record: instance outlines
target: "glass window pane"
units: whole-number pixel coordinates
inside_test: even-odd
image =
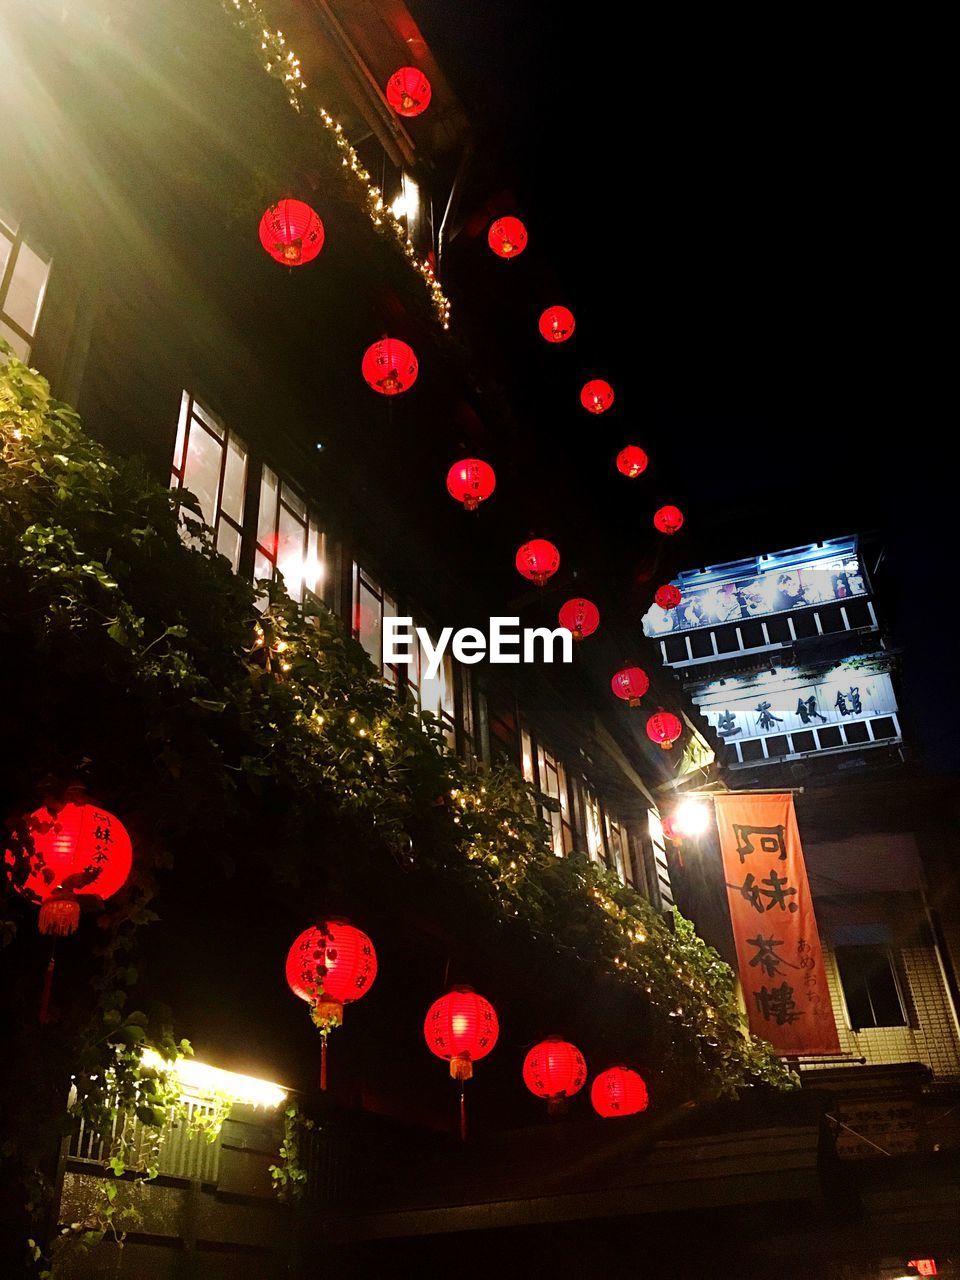
[[[0,335],[9,343],[17,357],[26,364],[29,360],[31,345],[0,319]]]
[[[356,615],[357,637],[362,646],[378,670],[381,668],[382,654],[380,600],[360,581]]]
[[[300,601],[303,593],[306,533],[306,526],[281,504],[279,523],[279,536],[277,554],[277,569],[283,575],[286,588],[291,598]]]
[[[41,306],[49,272],[50,263],[25,243],[21,242],[6,295],[3,301],[3,309],[7,316],[28,333],[33,335]]]
[[[263,466],[261,477],[257,531],[257,540],[264,552],[275,562],[278,548],[277,533],[277,511],[279,491],[279,479],[270,467]]]
[[[531,741],[529,733],[524,729],[521,733],[521,755],[522,773],[525,780],[529,783],[533,783],[534,779],[534,770]]]
[[[182,394],[180,413],[178,423],[172,467],[175,477],[182,473],[184,448],[185,444],[190,401],[189,395],[185,390]],[[172,479],[171,485],[175,484]]]
[[[198,401],[194,399],[193,406],[193,411],[210,429],[218,439],[222,440],[225,434],[223,426],[217,417],[211,411],[207,409]]]
[[[306,504],[302,497],[293,489],[285,483],[282,487],[282,501],[297,515],[304,521],[306,518]]]
[[[6,269],[12,247],[12,240],[5,235],[0,228],[0,284],[2,284],[2,279]],[[0,219],[2,219],[2,212],[0,212]]]
[[[19,225],[18,219],[2,207],[0,207],[0,225],[8,231],[11,235],[15,235]]]
[[[230,561],[232,568],[236,572],[239,562],[241,538],[239,531],[226,521],[221,519],[217,533],[216,541],[217,549]]]
[[[325,549],[324,536],[315,521],[310,520],[307,555],[304,567],[304,584],[307,591],[317,596],[321,595],[325,574]]]
[[[206,523],[213,526],[217,513],[217,498],[223,454],[223,446],[198,424],[193,422],[189,437],[182,485],[198,498]]]
[[[245,445],[232,434],[228,440],[224,481],[221,499],[221,509],[238,524],[242,524],[246,479],[246,468],[247,456]]]

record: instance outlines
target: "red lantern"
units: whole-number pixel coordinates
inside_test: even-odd
[[[516,556],[516,567],[522,576],[542,587],[546,582],[559,568],[560,556],[556,547],[549,541],[542,539],[534,539],[520,546]]]
[[[132,866],[132,845],[126,830],[117,818],[99,806],[88,802],[81,786],[68,789],[65,804],[39,808],[26,819],[26,831],[32,839],[34,852],[29,859],[29,874],[24,882],[15,886],[23,895],[40,904],[39,931],[45,935],[66,936],[77,931],[80,918],[79,896],[107,899],[117,892],[127,880]],[[8,850],[6,857],[7,865],[15,865],[14,854]]]
[[[325,920],[301,932],[288,951],[285,969],[286,979],[293,993],[310,1005],[311,1017],[322,1036],[320,1088],[326,1089],[326,1040],[329,1032],[342,1024],[345,1004],[359,1000],[371,988],[377,973],[377,960],[374,947],[369,936],[343,920]]]
[[[426,110],[430,102],[432,92],[429,80],[417,67],[405,66],[398,69],[389,79],[386,86],[386,95],[388,103],[399,115],[410,118],[418,116]]]
[[[545,340],[552,343],[563,343],[571,337],[575,328],[575,319],[573,313],[567,308],[563,306],[553,306],[548,308],[541,314],[539,322],[539,331]]]
[[[631,707],[637,706],[649,687],[649,679],[645,672],[639,667],[626,667],[615,674],[611,681],[612,690],[618,697],[628,702]]]
[[[607,1118],[633,1115],[645,1111],[649,1101],[647,1088],[641,1076],[636,1072],[622,1066],[616,1066],[601,1073],[595,1078],[591,1087],[591,1102],[596,1112],[602,1117]]]
[[[564,1101],[579,1092],[586,1080],[587,1070],[584,1057],[577,1047],[557,1037],[550,1037],[528,1050],[523,1067],[523,1077],[526,1087],[536,1096],[548,1100],[548,1108],[553,1115],[562,1109]]]
[[[469,511],[475,510],[479,504],[489,498],[495,489],[496,479],[493,468],[487,463],[478,459],[463,459],[452,466],[448,472],[447,481],[448,492],[456,500],[462,503],[465,509]]]
[[[431,1005],[424,1022],[424,1034],[429,1049],[437,1056],[449,1061],[451,1077],[464,1081],[472,1077],[472,1064],[490,1053],[498,1040],[499,1026],[495,1010],[487,1000],[468,987],[456,987]]]
[[[682,834],[678,831],[675,820],[671,815],[664,815],[661,820],[661,825],[664,837],[678,844],[682,839]]]
[[[632,479],[636,478],[646,470],[648,463],[648,457],[641,447],[628,445],[617,454],[616,465],[620,473]]]
[[[672,713],[660,709],[647,720],[646,730],[648,738],[665,750],[670,750],[682,734],[682,723],[678,717]]]
[[[666,505],[658,510],[654,516],[654,525],[659,532],[668,535],[677,534],[684,522],[684,515],[678,507],[671,505]]]
[[[600,379],[596,379],[587,382],[582,389],[580,397],[581,403],[585,409],[594,414],[600,414],[608,410],[614,402],[614,390],[608,382]]]
[[[494,220],[488,231],[488,243],[493,252],[504,259],[514,258],[524,251],[528,241],[528,234],[522,220],[511,215]]]
[[[368,385],[380,394],[391,396],[399,394],[409,389],[418,377],[418,362],[412,349],[405,343],[397,339],[386,337],[368,347],[362,362],[362,374]]]
[[[558,620],[561,626],[572,632],[574,641],[580,641],[595,632],[599,625],[600,616],[597,608],[591,601],[581,598],[576,598],[567,601],[559,610]]]
[[[315,211],[307,204],[297,199],[285,198],[266,210],[262,217],[259,228],[259,238],[264,249],[279,263],[289,266],[303,265],[317,257],[323,246],[325,235],[323,223]]]
[[[656,590],[654,599],[656,603],[661,609],[666,610],[675,607],[680,604],[682,598],[682,594],[679,588],[672,584],[665,584]]]

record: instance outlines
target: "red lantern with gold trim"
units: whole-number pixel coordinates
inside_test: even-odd
[[[614,693],[621,699],[627,701],[629,706],[634,707],[638,705],[641,699],[649,688],[649,679],[646,673],[639,667],[634,666],[621,669],[612,677],[611,686]]]
[[[419,68],[411,66],[404,66],[395,71],[388,81],[386,87],[386,97],[389,104],[399,115],[408,118],[419,116],[427,109],[431,100],[432,92],[429,80]]]
[[[566,1101],[580,1091],[586,1081],[587,1069],[583,1054],[576,1046],[557,1037],[549,1037],[529,1050],[524,1060],[523,1077],[526,1087],[536,1096],[547,1100],[549,1114],[558,1114],[565,1109]]]
[[[647,1086],[639,1074],[623,1066],[615,1066],[599,1074],[594,1080],[591,1087],[591,1102],[598,1115],[605,1118],[623,1117],[640,1113],[647,1109],[649,1101]]]
[[[632,445],[628,445],[619,452],[616,459],[616,465],[620,473],[631,479],[636,478],[644,472],[648,465],[648,456],[642,448]]]
[[[453,498],[462,504],[467,511],[473,511],[494,492],[496,481],[495,472],[489,464],[479,459],[463,459],[452,466],[448,472],[447,481],[448,491]]]
[[[539,321],[539,330],[543,338],[550,343],[561,343],[566,341],[573,335],[575,328],[575,318],[573,314],[567,307],[557,305],[547,308],[541,315]]]
[[[650,740],[665,750],[670,750],[682,734],[682,722],[675,714],[660,709],[647,720],[646,731]]]
[[[666,505],[657,510],[654,516],[653,521],[657,530],[666,535],[675,535],[684,524],[684,516],[681,510],[673,505]]]
[[[560,555],[558,549],[546,539],[532,539],[520,547],[516,555],[516,567],[522,576],[542,587],[556,572],[560,563]]]
[[[374,391],[387,396],[397,395],[409,389],[416,381],[418,374],[418,363],[412,348],[401,340],[385,337],[370,346],[365,353],[362,363],[362,373],[366,382]]]
[[[323,223],[315,211],[306,202],[286,197],[266,210],[261,219],[259,230],[259,236],[262,246],[275,261],[290,267],[304,265],[318,256],[324,244],[325,234]]]
[[[460,1123],[461,1139],[466,1139],[466,1118],[463,1083],[473,1076],[473,1063],[488,1055],[496,1045],[499,1034],[499,1025],[496,1013],[490,1002],[465,985],[454,988],[431,1005],[424,1022],[424,1035],[428,1047],[433,1054],[448,1061],[451,1077],[460,1083]]]
[[[673,608],[680,604],[682,597],[680,589],[673,584],[664,584],[656,590],[654,598],[656,603],[661,609],[666,610]]]
[[[582,406],[589,412],[600,415],[610,409],[614,402],[615,397],[613,388],[607,381],[600,379],[595,379],[587,382],[582,388],[580,398]]]
[[[524,224],[518,217],[506,216],[493,221],[488,232],[488,245],[497,256],[506,259],[518,257],[527,246],[528,234]]]
[[[365,933],[346,921],[330,919],[321,921],[305,930],[296,938],[288,953],[285,967],[286,981],[295,995],[310,1005],[311,1018],[322,1035],[321,1066],[321,1088],[326,1089],[326,1043],[328,1034],[342,1024],[345,1005],[360,999],[369,991],[377,975],[377,957],[372,941]]]
[[[26,817],[24,834],[33,844],[26,880],[14,886],[24,896],[39,904],[39,931],[45,935],[66,936],[76,932],[80,919],[80,897],[108,900],[125,884],[132,866],[132,845],[128,834],[119,819],[100,806],[89,802],[82,786],[68,788],[64,804],[49,803]],[[14,854],[8,850],[5,857],[8,867],[16,865]]]
[[[575,641],[580,641],[592,634],[598,629],[600,619],[599,610],[591,601],[581,598],[575,598],[565,602],[559,611],[558,618],[560,625],[571,632]]]

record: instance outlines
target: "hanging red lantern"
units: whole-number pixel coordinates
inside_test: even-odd
[[[636,478],[646,470],[648,463],[648,457],[642,448],[632,445],[628,445],[617,454],[616,465],[620,473],[632,479]]]
[[[517,257],[526,247],[528,240],[528,233],[522,221],[515,216],[506,216],[493,221],[488,232],[488,244],[495,254],[505,259]]]
[[[287,266],[304,265],[317,257],[323,247],[325,235],[323,223],[315,211],[306,202],[286,197],[266,210],[261,219],[259,230],[259,238],[264,249],[278,262]]]
[[[664,584],[656,590],[654,598],[656,603],[661,609],[665,610],[676,607],[682,601],[682,594],[679,588],[672,584]]]
[[[523,1068],[523,1079],[526,1086],[535,1096],[548,1100],[548,1109],[552,1115],[562,1110],[566,1100],[575,1095],[583,1086],[586,1080],[587,1068],[583,1054],[576,1046],[557,1037],[549,1037],[529,1050],[525,1058]]]
[[[634,666],[622,669],[615,674],[611,681],[612,691],[620,698],[628,702],[631,707],[637,706],[649,687],[649,679],[643,669]]]
[[[563,306],[552,306],[542,312],[539,322],[539,331],[545,340],[552,343],[563,343],[571,337],[575,329],[575,319],[573,313],[567,308]]]
[[[411,347],[398,339],[385,337],[370,346],[363,357],[362,372],[364,379],[371,388],[381,394],[391,396],[399,394],[409,389],[418,377],[418,362]]]
[[[466,1140],[466,1119],[464,1083],[473,1076],[473,1063],[489,1054],[496,1044],[500,1032],[496,1013],[491,1003],[468,987],[456,987],[431,1005],[424,1022],[424,1034],[428,1048],[437,1056],[448,1061],[451,1077],[460,1083],[460,1140]]]
[[[651,741],[655,743],[665,750],[670,750],[682,734],[682,721],[672,713],[660,709],[648,719],[646,727],[647,734]]]
[[[558,619],[561,626],[572,632],[574,641],[580,641],[592,634],[598,629],[600,619],[599,610],[591,601],[581,598],[575,598],[565,602],[559,611]]]
[[[559,568],[560,560],[559,550],[552,543],[544,539],[532,539],[520,547],[516,556],[516,567],[522,576],[542,587],[546,582]]]
[[[648,1091],[644,1081],[638,1073],[623,1066],[615,1066],[599,1074],[594,1080],[591,1087],[591,1102],[596,1112],[602,1117],[607,1118],[633,1115],[645,1111],[649,1103]]]
[[[447,490],[453,498],[462,504],[467,511],[472,511],[491,496],[495,488],[496,482],[495,472],[489,464],[479,459],[464,459],[452,465],[447,476]]]
[[[675,819],[670,815],[664,815],[661,819],[661,825],[664,837],[678,844],[682,839],[682,835],[677,828]]]
[[[15,886],[24,896],[40,904],[39,928],[42,934],[64,937],[77,931],[80,919],[80,896],[105,900],[115,894],[126,882],[132,866],[131,840],[119,819],[101,807],[87,801],[83,787],[69,788],[63,805],[50,804],[37,810],[26,819],[26,832],[32,840],[33,852],[29,857],[29,872],[24,882]],[[10,867],[16,862],[13,852],[7,850],[6,861]]]
[[[581,403],[585,409],[594,414],[600,414],[608,410],[614,403],[614,391],[611,385],[604,380],[596,379],[587,382],[582,389],[580,397]]]
[[[654,515],[654,525],[659,532],[668,535],[677,534],[684,522],[684,517],[682,511],[674,505],[667,505],[660,508]]]
[[[426,110],[430,103],[432,92],[429,80],[418,67],[404,66],[395,71],[388,81],[386,87],[386,97],[389,104],[399,115],[410,118],[418,116]]]
[[[357,928],[343,920],[323,920],[303,931],[295,940],[288,953],[285,967],[286,981],[296,996],[310,1005],[311,1018],[322,1035],[320,1088],[326,1089],[326,1040],[329,1033],[342,1024],[345,1004],[361,999],[369,990],[378,974],[376,953],[370,937]]]

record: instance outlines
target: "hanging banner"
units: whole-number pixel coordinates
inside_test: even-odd
[[[750,1030],[770,1043],[784,1057],[838,1054],[839,1042],[823,962],[823,958],[791,794],[732,793],[715,798],[715,808],[740,976],[746,1000]]]

